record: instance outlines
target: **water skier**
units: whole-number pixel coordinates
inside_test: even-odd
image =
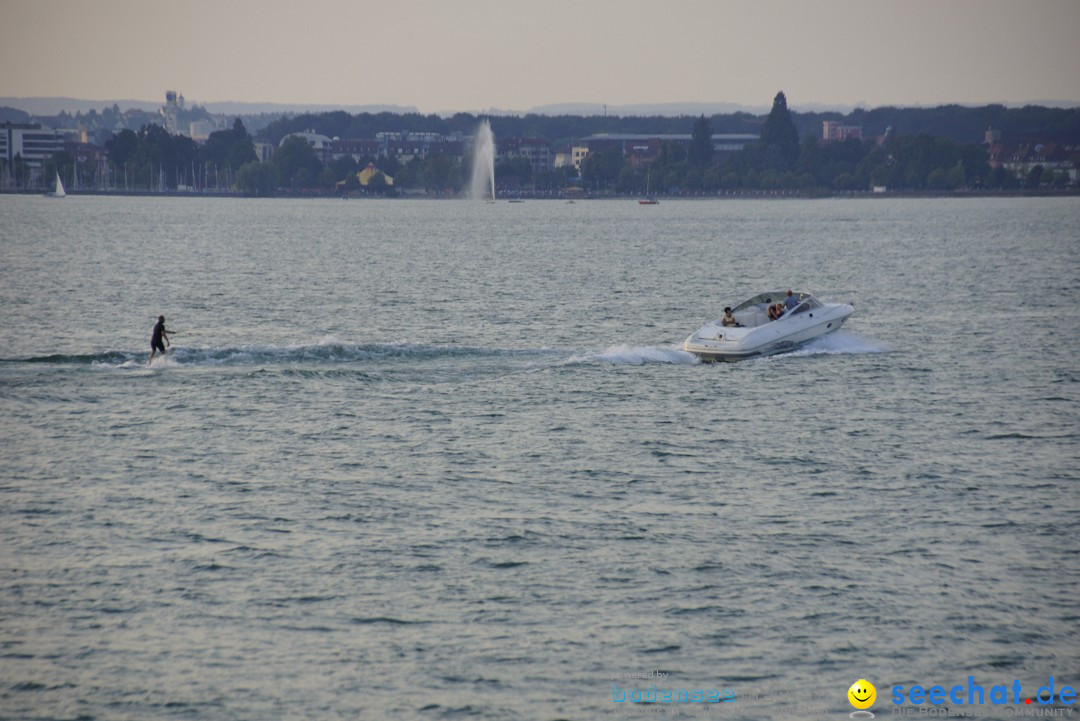
[[[170,331],[165,330],[165,317],[161,315],[153,329],[151,344],[151,351],[148,364],[152,363],[157,351],[160,351],[163,356],[166,354],[166,345],[171,345],[168,338]]]

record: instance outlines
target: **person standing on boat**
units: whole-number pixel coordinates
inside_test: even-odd
[[[786,293],[786,297],[784,302],[784,306],[786,310],[791,310],[799,304],[799,300],[793,295],[793,291],[789,290]]]
[[[153,329],[151,343],[151,351],[148,363],[152,363],[157,351],[160,351],[162,355],[166,355],[166,344],[170,344],[168,336],[170,332],[165,329],[165,317],[161,315]]]

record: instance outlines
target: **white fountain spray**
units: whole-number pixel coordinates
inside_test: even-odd
[[[469,189],[469,197],[473,199],[485,199],[490,191],[490,199],[494,200],[495,196],[494,162],[495,152],[495,143],[493,134],[488,120],[484,120],[478,128],[473,142],[472,159],[472,171]]]

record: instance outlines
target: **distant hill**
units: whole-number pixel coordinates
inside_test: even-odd
[[[0,122],[19,123],[25,123],[29,121],[31,116],[27,112],[15,108],[7,107],[0,103]]]
[[[417,108],[410,106],[386,105],[346,105],[269,103],[226,101],[216,102],[203,102],[187,99],[187,105],[203,107],[208,113],[230,115],[286,114],[316,113],[343,110],[354,114],[387,112],[396,113],[417,113]],[[34,116],[56,116],[63,112],[71,114],[87,112],[117,105],[122,111],[132,109],[155,112],[164,104],[164,99],[158,101],[123,99],[90,100],[66,97],[0,97],[0,106],[20,110]]]
[[[704,115],[708,117],[739,114],[763,116],[769,112],[770,105],[745,105],[723,102],[703,102],[688,101],[665,103],[611,104],[582,102],[547,104],[523,110],[497,108],[445,111],[428,114],[446,117],[461,113],[483,116],[522,116],[526,115],[559,116],[683,117]],[[188,99],[188,107],[198,106],[213,114],[240,116],[267,114],[294,115],[342,111],[352,114],[420,114],[415,106],[383,104],[345,105],[227,101],[201,101]],[[121,111],[133,109],[156,113],[165,100],[110,99],[94,100],[65,97],[0,97],[0,106],[22,111],[32,116],[52,117],[64,112],[74,114],[118,106]],[[809,103],[792,103],[791,110],[803,114],[829,114],[844,116],[859,112],[865,113],[885,108],[926,109],[939,106],[880,106]],[[1057,101],[988,104],[1006,108],[1037,107],[1068,109],[1080,108],[1080,101]],[[955,107],[977,108],[982,106],[970,103],[955,103]]]
[[[21,110],[33,116],[55,116],[65,112],[70,114],[85,113],[91,110],[99,111],[103,108],[111,107],[115,104],[122,110],[135,109],[150,112],[155,112],[164,104],[163,100],[157,102],[142,100],[125,99],[115,100],[89,100],[66,97],[0,97],[0,106]]]
[[[679,103],[643,103],[639,104],[611,105],[595,103],[568,103],[543,105],[532,108],[526,113],[554,116],[568,115],[585,116],[661,116],[671,117],[704,115],[708,116],[741,113],[747,113],[757,115],[765,114],[771,109],[769,105],[753,106],[719,102],[683,102]],[[498,114],[524,114],[506,111]],[[831,106],[826,110],[841,110]]]
[[[366,113],[370,114],[387,113],[403,114],[419,112],[417,107],[385,104],[351,105],[266,103],[230,101],[197,103],[209,112],[215,114],[239,115],[276,114],[294,114],[344,111],[353,114]]]
[[[602,103],[568,103],[543,105],[524,110],[497,108],[441,111],[433,114],[447,117],[462,111],[469,114],[509,116],[530,114],[551,116],[566,115],[589,116],[607,115],[620,116],[682,116],[715,115],[736,113],[765,114],[769,109],[769,105],[751,106],[720,102],[682,102],[678,103],[649,103],[618,105],[606,105]],[[204,102],[187,98],[188,106],[198,105],[213,114],[238,115],[283,114],[293,115],[337,111],[359,114],[393,113],[398,114],[421,113],[416,107],[388,104],[344,105],[229,101],[212,101]],[[87,112],[117,105],[122,110],[134,109],[155,112],[164,104],[164,100],[107,99],[93,100],[65,97],[0,97],[0,106],[21,110],[33,116],[56,116],[63,112],[71,114]],[[812,105],[802,108],[808,111],[833,112],[849,112],[853,107]]]
[[[721,102],[674,102],[670,103],[649,103],[618,105],[595,103],[568,103],[537,106],[527,111],[492,110],[487,112],[498,115],[516,115],[533,114],[554,116],[565,115],[588,116],[658,117],[715,116],[739,114],[765,115],[770,111],[771,105],[745,105]],[[847,115],[859,110],[867,111],[877,108],[864,104],[792,103],[791,111],[806,114],[834,114]],[[1064,101],[1036,101],[1023,103],[996,104],[1008,108],[1016,108],[1032,106],[1067,109],[1080,108],[1080,102]],[[930,109],[939,105],[883,106],[879,107],[904,107],[912,109]],[[989,104],[955,103],[956,106],[974,108]]]

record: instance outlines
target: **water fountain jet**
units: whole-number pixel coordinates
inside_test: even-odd
[[[473,199],[495,198],[494,162],[495,154],[495,140],[488,120],[484,120],[477,129],[472,148],[472,172],[469,187],[469,197]]]

